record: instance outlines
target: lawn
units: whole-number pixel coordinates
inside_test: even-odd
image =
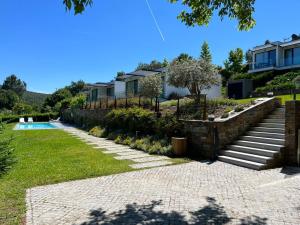
[[[61,182],[92,177],[114,174],[133,170],[128,166],[130,162],[115,160],[112,156],[103,154],[102,152],[91,147],[61,130],[20,131],[11,131],[13,125],[9,125],[8,135],[13,134],[15,138],[14,142],[16,162],[8,173],[0,177],[0,224],[19,224],[24,222],[25,210],[25,193],[26,189],[31,187]]]

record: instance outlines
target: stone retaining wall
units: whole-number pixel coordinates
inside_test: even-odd
[[[94,126],[100,125],[103,122],[105,115],[111,110],[107,109],[97,109],[93,110],[77,109],[67,109],[63,111],[61,118],[62,121],[67,123],[74,124],[80,127],[86,128],[90,128]]]
[[[188,140],[190,154],[193,155],[199,156],[206,159],[215,159],[218,151],[235,140],[240,136],[244,134],[249,128],[249,127],[254,126],[261,121],[280,104],[279,100],[275,98],[268,99],[270,100],[262,102],[250,107],[246,110],[239,113],[233,117],[220,121],[215,121],[211,122],[207,121],[194,120],[184,121],[184,130],[187,136]]]

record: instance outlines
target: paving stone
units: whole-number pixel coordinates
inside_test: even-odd
[[[127,155],[115,156],[114,158],[118,160],[129,160],[139,158],[143,158],[148,157],[148,155],[143,153],[137,153],[135,154]]]
[[[254,171],[217,161],[213,163],[207,162],[192,162],[184,164],[149,169],[119,174],[38,187],[27,190],[26,195],[26,203],[27,207],[26,220],[26,225],[51,225],[55,224],[72,225],[105,224],[168,224],[172,225],[203,224],[224,224],[291,225],[300,225],[300,171],[293,168],[293,176],[289,168],[279,168],[270,170]]]
[[[132,161],[140,163],[155,161],[159,161],[161,160],[168,159],[168,157],[158,156],[148,156],[150,157],[138,158],[131,159]]]
[[[154,167],[163,166],[172,164],[172,162],[164,160],[160,160],[162,161],[154,161],[142,163],[139,163],[130,165],[130,167],[137,169],[145,168]]]

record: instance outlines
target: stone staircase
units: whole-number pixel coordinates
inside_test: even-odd
[[[275,167],[280,163],[281,151],[284,147],[285,131],[285,108],[283,107],[278,108],[271,114],[265,119],[255,127],[249,130],[245,135],[241,137],[231,145],[227,146],[224,150],[220,152],[218,159],[221,161],[240,166],[257,170],[260,170]]]

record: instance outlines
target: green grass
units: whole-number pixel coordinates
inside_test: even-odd
[[[288,101],[293,100],[293,95],[282,95],[278,96],[275,96],[281,99],[283,105],[285,105],[285,102]],[[299,100],[300,100],[300,94],[297,94],[296,99]]]
[[[10,125],[8,130],[7,135],[13,134],[15,137],[14,144],[15,150],[14,154],[17,161],[13,166],[11,170],[0,178],[0,224],[21,224],[25,215],[25,193],[26,189],[37,186],[85,178],[114,174],[134,170],[129,167],[129,161],[121,161],[115,160],[111,155],[106,155],[75,138],[70,136],[62,130],[19,131],[11,131],[12,125]]]

